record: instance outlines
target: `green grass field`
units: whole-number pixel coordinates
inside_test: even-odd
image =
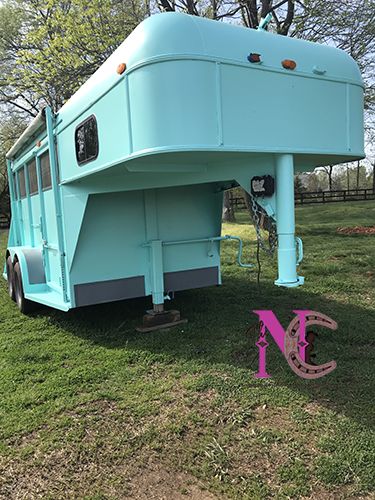
[[[305,287],[283,290],[272,285],[276,275],[276,261],[262,255],[263,270],[259,289],[256,284],[256,273],[236,267],[234,243],[223,243],[223,286],[179,293],[173,304],[190,322],[182,327],[146,334],[134,332],[149,300],[135,300],[86,308],[65,313],[42,308],[34,317],[22,317],[7,295],[5,280],[0,283],[0,498],[80,498],[91,499],[140,498],[201,499],[224,498],[375,498],[374,368],[375,294],[375,236],[336,234],[337,226],[375,225],[375,204],[370,202],[298,208],[296,233],[304,239],[305,259],[299,273],[306,277]],[[293,316],[292,309],[315,309],[332,317],[340,324],[337,331],[322,330],[316,344],[318,361],[337,360],[337,370],[320,380],[304,381],[292,372],[270,337],[267,366],[273,378],[260,381],[253,378],[257,363],[256,335],[247,331],[257,320],[251,310],[259,308],[273,309],[285,327]],[[222,233],[241,235],[247,244],[246,259],[255,260],[254,232],[245,213],[238,215],[238,224],[226,224]],[[7,234],[1,233],[1,252],[4,256]]]

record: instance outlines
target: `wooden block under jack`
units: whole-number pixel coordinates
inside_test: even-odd
[[[136,331],[141,332],[149,332],[157,330],[166,328],[170,328],[182,324],[187,323],[188,319],[182,319],[179,310],[160,311],[148,310],[143,317],[143,322],[142,326],[136,328]]]

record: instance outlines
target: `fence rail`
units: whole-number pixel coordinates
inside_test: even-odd
[[[316,204],[323,203],[341,202],[352,201],[360,201],[375,200],[375,190],[371,189],[352,189],[350,190],[318,191],[295,193],[295,204],[298,205]],[[231,205],[234,210],[239,210],[246,209],[246,204],[243,197],[235,197],[231,196],[230,201]],[[0,214],[0,229],[9,229],[9,219],[5,214]]]
[[[313,192],[303,192],[295,194],[295,201],[296,205],[300,205],[316,203],[347,202],[345,201],[358,201],[375,200],[375,191],[372,189],[352,189],[350,190],[341,190]]]
[[[233,210],[237,210],[246,209],[246,205],[245,201],[243,197],[231,197],[230,200],[231,205],[233,209]]]
[[[10,222],[9,218],[5,215],[0,214],[0,229],[9,229]]]
[[[318,191],[295,193],[295,204],[300,205],[326,203],[353,201],[360,201],[375,200],[375,190],[371,189],[352,189],[350,190]],[[243,197],[232,197],[229,199],[234,210],[246,209],[245,201]]]

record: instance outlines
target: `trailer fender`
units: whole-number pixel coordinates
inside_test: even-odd
[[[11,255],[13,263],[13,265],[18,261],[21,269],[23,285],[25,294],[32,291],[33,285],[38,285],[45,284],[46,280],[43,259],[42,250],[37,248],[22,248],[19,247],[15,248],[9,248],[6,253]]]

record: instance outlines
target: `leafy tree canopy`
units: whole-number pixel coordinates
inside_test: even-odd
[[[144,18],[159,10],[169,11],[178,10],[218,20],[226,20],[253,28],[257,27],[261,18],[271,12],[273,20],[269,28],[281,34],[295,36],[319,42],[332,44],[346,51],[356,59],[362,71],[366,87],[366,107],[370,112],[375,106],[375,91],[373,75],[375,68],[375,0],[266,0],[151,0],[99,0],[5,0],[0,7],[0,102],[5,110],[17,111],[34,116],[42,104],[48,103],[55,109],[59,108],[102,63],[135,27]]]
[[[43,105],[48,104],[56,111],[106,59],[113,51],[144,18],[159,11],[170,11],[179,10],[194,15],[205,16],[216,20],[241,24],[251,28],[257,28],[261,18],[271,12],[272,21],[268,29],[283,34],[334,45],[348,52],[358,63],[362,72],[365,84],[366,121],[370,136],[374,129],[375,93],[375,0],[271,0],[3,0],[0,4],[0,114],[2,118],[0,143],[4,143],[3,149],[18,136],[21,130]]]
[[[3,102],[35,116],[41,104],[49,103],[56,111],[105,60],[147,14],[147,6],[139,2],[132,3],[116,0],[9,0],[0,9],[0,48],[2,55],[3,79],[1,83]]]

